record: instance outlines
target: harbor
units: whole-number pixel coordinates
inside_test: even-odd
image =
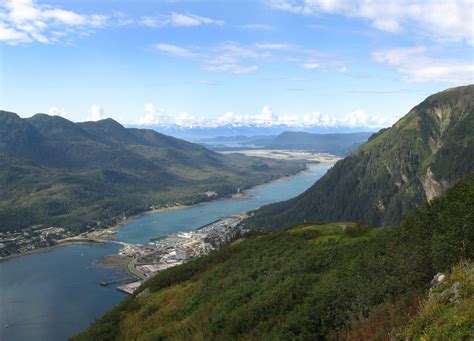
[[[125,247],[124,243],[154,249],[154,245],[149,244],[152,238],[156,242],[166,242],[167,236],[176,235],[181,232],[197,232],[196,229],[217,220],[238,215],[242,212],[250,211],[264,205],[294,197],[308,188],[330,168],[330,164],[321,163],[308,166],[309,170],[294,176],[250,189],[244,192],[242,197],[222,199],[199,205],[156,212],[129,221],[121,227],[109,232],[109,236],[103,235],[104,230],[99,230],[88,238],[102,239],[105,243],[97,242],[72,241],[44,252],[36,253],[14,258],[0,264],[0,292],[2,292],[2,303],[9,308],[0,313],[0,321],[9,328],[0,328],[0,340],[34,340],[41,339],[55,341],[65,340],[78,333],[123,299],[125,295],[132,292],[118,291],[116,287],[130,283],[114,283],[103,286],[98,283],[102,281],[108,282],[129,277],[131,281],[138,282],[140,278],[126,274],[124,270],[135,256],[127,257],[118,256],[119,250]],[[132,264],[131,269],[138,268],[140,264]],[[101,262],[104,258],[108,265]],[[216,240],[225,240],[225,236]]]
[[[118,251],[118,256],[130,258],[126,268],[127,272],[136,279],[136,281],[118,286],[117,290],[131,295],[143,282],[152,277],[159,272],[184,263],[205,255],[246,232],[238,226],[245,215],[236,215],[214,221],[189,232],[180,232],[159,238],[150,240],[149,246],[126,244]]]

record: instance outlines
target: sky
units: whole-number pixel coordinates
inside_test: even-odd
[[[298,127],[318,126],[377,127],[389,126],[429,95],[450,87],[474,83],[474,0],[401,0],[397,1],[299,0],[186,0],[80,0],[0,0],[0,108],[28,117],[40,112],[63,116],[74,121],[96,120],[110,117],[129,125],[169,125],[192,126],[246,125],[271,126],[281,124]]]

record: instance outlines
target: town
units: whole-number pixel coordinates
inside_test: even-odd
[[[57,245],[57,241],[63,239],[68,238],[74,235],[70,232],[61,227],[44,227],[42,224],[34,227],[21,230],[22,231],[12,231],[0,232],[0,260],[16,254],[20,254],[34,251],[38,249]]]
[[[149,246],[125,244],[123,248],[119,250],[119,256],[131,258],[126,269],[128,273],[137,279],[137,281],[119,286],[118,290],[131,295],[143,282],[152,277],[158,272],[176,266],[205,255],[213,250],[247,232],[239,226],[242,216],[233,216],[221,219],[190,232],[181,232],[158,238],[150,241]]]

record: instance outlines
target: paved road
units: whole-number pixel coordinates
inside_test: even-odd
[[[127,268],[129,273],[142,280],[145,280],[147,277],[142,273],[135,268],[135,267],[137,263],[137,258],[133,259],[128,263]]]

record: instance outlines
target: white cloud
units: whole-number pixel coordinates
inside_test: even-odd
[[[455,0],[445,1],[423,0],[401,0],[395,1],[375,0],[361,0],[357,1],[345,0],[326,0],[322,1],[310,0],[268,0],[267,2],[274,8],[294,13],[309,15],[317,15],[321,13],[334,13],[350,17],[358,17],[369,21],[375,29],[396,33],[405,30],[410,29],[427,33],[435,40],[466,41],[474,44],[474,28],[473,24],[474,2],[470,0]]]
[[[182,112],[177,115],[170,115],[165,113],[162,109],[158,110],[153,104],[145,104],[145,115],[137,121],[137,125],[149,126],[153,125],[158,126],[168,126],[175,125],[188,128],[197,127],[213,127],[228,126],[241,127],[245,126],[272,127],[280,125],[284,125],[301,129],[318,127],[331,128],[355,128],[359,127],[370,128],[379,128],[388,126],[392,124],[396,121],[396,117],[383,117],[367,114],[364,110],[358,109],[340,116],[332,116],[318,112],[309,112],[302,115],[278,115],[266,104],[258,114],[238,114],[234,112],[228,112],[213,119],[204,120],[186,112]]]
[[[225,42],[205,49],[193,46],[189,48],[170,44],[154,44],[154,49],[173,56],[181,58],[192,59],[198,62],[204,70],[216,72],[224,72],[238,75],[250,73],[256,71],[258,67],[255,62],[266,57],[268,53],[252,46],[246,46],[230,41]]]
[[[364,127],[375,128],[386,127],[392,125],[399,118],[395,117],[382,117],[374,115],[370,115],[361,109],[357,109],[353,111],[345,114],[342,118],[338,120],[338,125],[346,127]]]
[[[224,21],[196,15],[190,14],[177,13],[173,13],[169,15],[153,16],[146,16],[141,18],[141,24],[145,26],[154,28],[159,27],[173,26],[178,27],[192,27],[204,25],[223,25]]]
[[[26,43],[33,41],[33,39],[28,33],[21,31],[15,29],[7,26],[3,23],[0,22],[0,41],[4,41],[11,44]]]
[[[423,46],[417,46],[415,47],[379,50],[373,53],[373,57],[377,62],[385,64],[394,68],[401,73],[406,81],[415,82],[441,82],[461,84],[465,84],[474,82],[474,60],[467,61],[448,59],[439,59],[431,57],[427,48]]]
[[[262,109],[260,115],[256,115],[253,119],[253,123],[258,126],[271,126],[279,123],[279,118],[266,104]]]
[[[332,121],[327,114],[322,114],[319,112],[310,112],[303,115],[303,125],[309,127],[318,126],[327,127],[331,127],[337,124],[336,123],[333,119]]]
[[[217,118],[212,125],[215,126],[222,126],[226,125],[239,126],[245,125],[248,120],[248,118],[243,115],[238,115],[233,112],[228,112],[223,115],[218,117]]]
[[[360,108],[345,114],[340,117],[335,116],[331,117],[327,114],[323,114],[319,112],[310,112],[303,115],[303,125],[306,127],[343,127],[354,128],[358,127],[379,128],[389,126],[395,122],[396,118],[390,117],[389,118],[370,115]]]
[[[325,71],[333,69],[343,72],[347,69],[341,69],[342,63],[338,61],[334,56],[328,55],[312,49],[306,49],[298,46],[285,43],[273,42],[261,42],[250,44],[243,44],[233,41],[226,41],[219,44],[211,46],[181,46],[163,43],[153,45],[154,49],[169,55],[180,58],[191,59],[198,63],[204,70],[215,72],[223,72],[238,75],[251,73],[257,71],[263,63],[274,62],[301,63],[301,66],[307,69],[315,69],[320,68]]]
[[[219,72],[224,72],[233,74],[237,75],[246,74],[254,72],[258,69],[258,65],[252,65],[246,66],[240,65],[237,63],[220,63],[210,60],[203,68],[208,71]]]
[[[171,121],[171,117],[170,117],[164,113],[163,109],[158,109],[151,103],[147,103],[149,104],[145,104],[144,109],[145,115],[139,119],[137,123],[140,125],[168,125],[172,123]]]
[[[180,112],[175,118],[174,123],[180,126],[190,128],[204,125],[204,123],[194,116],[186,112]]]
[[[97,14],[83,14],[47,5],[40,5],[34,0],[5,0],[0,3],[0,40],[10,44],[15,44],[35,42],[44,43],[57,43],[60,32],[63,36],[73,34],[80,35],[87,34],[93,29],[106,26],[109,17]]]
[[[320,68],[320,65],[317,63],[305,63],[301,65],[302,67],[306,69],[313,70]]]
[[[197,54],[193,52],[188,49],[176,45],[166,44],[156,44],[152,47],[157,50],[165,53],[171,55],[183,58],[193,58],[197,56]]]
[[[104,112],[103,108],[100,105],[96,104],[92,104],[90,108],[90,119],[93,121],[98,121],[104,119]]]
[[[294,46],[289,44],[279,43],[259,43],[255,44],[255,46],[260,49],[267,50],[294,50],[297,48]]]
[[[69,116],[67,112],[62,108],[56,107],[57,106],[53,106],[49,108],[48,113],[50,115],[63,117],[64,118],[69,119]]]
[[[247,24],[245,25],[241,25],[240,28],[251,30],[269,30],[273,29],[273,27],[269,25],[263,24]]]
[[[249,126],[251,125],[261,127],[270,127],[279,125],[283,125],[301,127],[304,125],[297,115],[292,115],[280,116],[273,112],[267,104],[261,110],[260,114],[252,115],[240,115],[233,112],[228,112],[221,116],[220,116],[208,123],[209,126],[216,127],[225,125],[238,126]]]

